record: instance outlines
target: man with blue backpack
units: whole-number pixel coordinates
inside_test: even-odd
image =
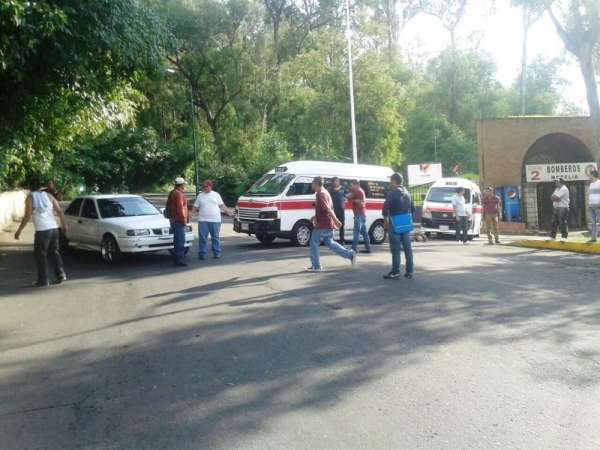
[[[392,254],[392,269],[388,274],[383,276],[384,279],[395,280],[400,279],[400,267],[401,259],[400,252],[403,249],[406,260],[405,278],[410,279],[413,277],[413,257],[411,239],[411,231],[413,230],[412,215],[414,208],[410,195],[407,190],[403,187],[403,177],[400,173],[395,173],[391,176],[390,185],[383,208],[383,214],[385,221],[385,225],[388,230],[388,237],[390,244],[390,250]]]

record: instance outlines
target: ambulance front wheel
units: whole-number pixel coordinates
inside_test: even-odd
[[[302,246],[307,246],[309,245],[312,232],[312,225],[307,221],[298,221],[294,226],[292,230],[291,240],[295,245]]]

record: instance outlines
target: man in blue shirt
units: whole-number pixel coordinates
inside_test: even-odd
[[[332,199],[334,213],[337,218],[341,223],[341,225],[339,228],[339,243],[344,245],[345,241],[344,233],[345,215],[345,204],[346,200],[345,196],[345,192],[338,177],[334,177],[329,191]]]
[[[406,266],[405,277],[409,279],[413,277],[413,257],[411,239],[411,233],[407,232],[398,234],[394,233],[393,226],[390,226],[390,217],[401,214],[412,214],[414,209],[410,195],[407,190],[403,187],[403,178],[401,174],[395,173],[391,176],[390,185],[383,208],[383,214],[385,221],[385,225],[388,230],[388,237],[390,245],[390,250],[392,254],[392,270],[382,278],[395,280],[400,278],[401,250],[403,249],[406,260]]]

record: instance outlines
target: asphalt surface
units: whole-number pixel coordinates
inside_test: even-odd
[[[24,288],[33,277],[29,242],[0,244],[0,449],[600,449],[600,332],[599,257],[486,245],[463,246],[450,241],[415,243],[416,275],[414,279],[385,282],[380,277],[390,267],[386,245],[360,260],[356,270],[323,248],[325,274],[302,273],[308,263],[307,250],[279,242],[267,249],[248,237],[234,236],[226,225],[223,259],[200,262],[190,257],[190,266],[183,270],[173,268],[168,254],[134,256],[115,266],[106,266],[94,253],[78,252],[66,258],[69,283],[41,290]]]

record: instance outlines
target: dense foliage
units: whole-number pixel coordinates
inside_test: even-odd
[[[3,0],[0,9],[0,189],[52,178],[59,184],[101,191],[141,191],[161,188],[179,173],[192,179],[193,165],[190,99],[196,112],[196,131],[202,178],[211,177],[230,200],[263,172],[285,159],[302,158],[350,161],[351,149],[343,2],[335,0],[163,0],[97,0],[88,3],[75,0]],[[476,44],[459,46],[454,36],[468,2],[460,0],[450,2],[401,0],[371,0],[356,3],[353,10],[355,97],[360,162],[386,164],[400,169],[407,163],[440,160],[446,169],[458,163],[464,172],[477,170],[475,121],[481,118],[520,114],[519,81],[507,89],[499,84],[492,58],[478,50]],[[420,12],[434,15],[449,33],[448,49],[422,67],[409,64],[398,49],[398,35],[405,23]],[[526,114],[553,114],[561,104],[556,73],[561,62],[536,60],[526,68]]]

